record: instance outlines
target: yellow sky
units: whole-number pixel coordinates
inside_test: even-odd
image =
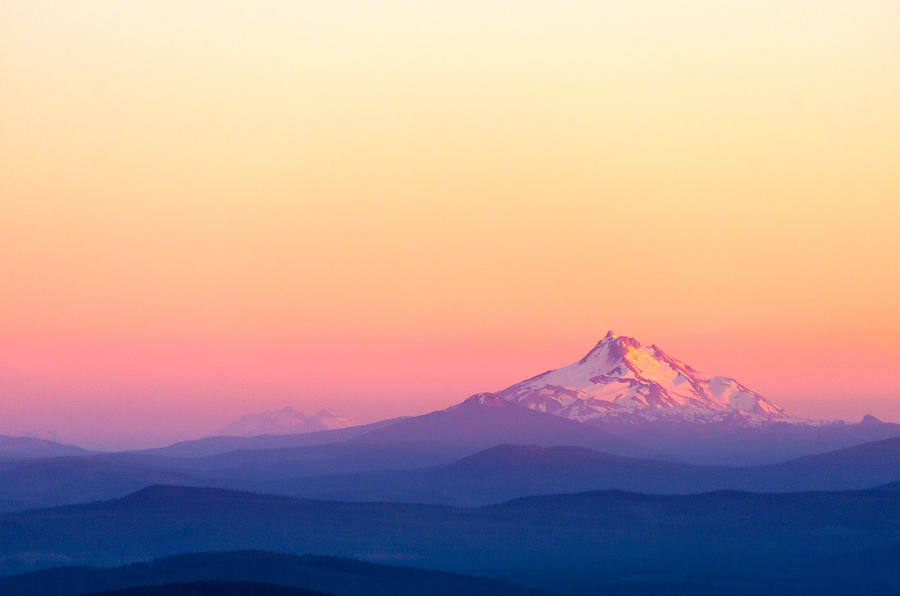
[[[893,2],[809,2],[0,2],[0,325],[1,387],[11,426],[40,425],[46,409],[109,408],[124,392],[146,410],[169,402],[171,393],[198,393],[208,369],[241,368],[240,380],[208,389],[195,414],[200,421],[217,391],[230,394],[221,416],[286,403],[341,406],[373,416],[439,408],[466,390],[495,389],[580,356],[609,328],[662,345],[688,362],[734,376],[803,414],[854,415],[869,411],[900,419],[900,234],[900,4]],[[375,386],[342,377],[333,345],[380,346],[363,369]],[[397,396],[384,413],[367,401],[365,392]],[[418,376],[409,372],[448,368],[446,373]],[[144,368],[119,366],[137,358]]]

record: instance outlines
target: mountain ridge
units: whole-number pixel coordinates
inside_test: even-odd
[[[68,456],[73,455],[87,455],[95,452],[78,446],[61,443],[56,441],[37,437],[4,435],[0,435],[0,459],[25,459]]]

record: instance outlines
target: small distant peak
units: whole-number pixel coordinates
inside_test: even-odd
[[[615,339],[617,337],[612,330],[608,330],[608,331],[601,342],[603,341],[607,341]]]
[[[334,411],[328,408],[323,408],[317,412],[315,416],[320,418],[327,417],[338,417],[338,414]]]
[[[876,424],[881,424],[884,422],[873,415],[867,414],[861,420],[860,424],[865,424],[869,425]]]

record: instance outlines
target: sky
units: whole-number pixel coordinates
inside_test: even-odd
[[[579,359],[609,330],[655,344],[704,372],[732,376],[801,417],[900,420],[900,4],[894,1],[760,0],[723,2],[273,1],[0,1],[0,434],[35,433],[89,445],[148,446],[208,434],[245,413],[290,405],[310,412],[326,406],[359,421],[428,412]]]

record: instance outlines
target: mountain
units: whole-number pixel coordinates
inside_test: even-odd
[[[178,442],[165,447],[142,450],[135,453],[173,457],[202,457],[242,450],[258,450],[321,445],[344,441],[394,423],[403,418],[395,418],[368,424],[298,434],[282,435],[278,434],[247,437],[229,436],[215,436]]]
[[[391,419],[371,424],[296,434],[266,434],[250,437],[218,436],[182,442],[140,453],[180,457],[201,457],[240,451],[309,446],[350,441],[371,444],[426,442],[476,451],[504,443],[549,446],[575,445],[622,455],[710,465],[764,465],[900,435],[900,425],[882,422],[870,415],[857,425],[843,422],[816,423],[791,416],[784,409],[729,377],[707,377],[653,345],[644,347],[635,339],[609,333],[577,363],[530,378],[496,393],[481,393],[458,405],[416,417]],[[254,430],[230,429],[236,432],[258,432]],[[503,402],[516,407],[503,410]]]
[[[300,482],[281,484],[281,490],[292,490],[294,496],[334,500],[427,503],[461,506],[480,506],[526,496],[615,489],[654,494],[696,494],[716,490],[739,490],[776,493],[795,491],[863,489],[876,488],[891,490],[885,483],[900,479],[900,437],[773,465],[745,467],[700,466],[617,456],[578,447],[543,447],[523,445],[500,445],[445,465],[413,470],[380,471],[345,475],[331,475],[307,478]]]
[[[181,553],[252,549],[295,554],[310,553],[385,562],[510,581],[542,589],[583,593],[633,593],[609,587],[667,582],[725,589],[747,588],[743,593],[789,594],[884,593],[900,589],[898,537],[900,533],[900,502],[890,490],[765,494],[719,492],[682,496],[637,494],[614,491],[530,497],[478,509],[380,503],[332,503],[201,488],[151,487],[115,501],[0,515],[0,575],[63,565],[117,566]],[[836,562],[847,559],[867,565],[865,574],[846,574]],[[878,553],[864,558],[857,553]]]
[[[90,453],[88,450],[78,447],[40,438],[0,435],[0,459],[13,459],[36,458],[55,457],[77,455],[84,455]]]
[[[464,447],[472,452],[499,444],[576,445],[622,455],[665,458],[666,456],[638,446],[627,440],[590,425],[528,408],[506,400],[497,394],[481,393],[472,396],[460,403],[449,408],[402,420],[351,439],[356,444],[373,444],[426,442]]]
[[[279,410],[270,410],[260,413],[248,414],[221,429],[217,434],[221,436],[234,436],[249,437],[261,435],[274,435],[297,434],[337,429],[355,425],[352,421],[337,414],[333,411],[328,409],[323,409],[312,415],[308,415],[297,411],[289,406]]]
[[[0,579],[0,593],[21,596],[74,596],[102,590],[118,590],[154,584],[169,584],[194,585],[214,581],[222,586],[217,591],[201,592],[212,594],[232,594],[236,584],[251,582],[268,584],[265,590],[259,587],[247,594],[281,594],[270,586],[300,588],[340,596],[418,595],[449,596],[463,593],[472,596],[540,596],[548,593],[495,580],[421,569],[398,567],[327,556],[281,554],[270,552],[246,550],[242,551],[195,553],[155,559],[148,562],[110,568],[62,567]],[[158,592],[167,595],[171,591]]]
[[[883,422],[870,415],[855,424],[842,421],[815,422],[794,417],[783,408],[730,377],[705,375],[653,345],[645,346],[632,337],[618,336],[610,332],[582,358],[573,364],[543,373],[495,393],[505,400],[531,409],[590,424],[652,452],[665,454],[670,459],[705,465],[761,465],[843,448],[862,443],[900,436],[900,425]]]
[[[731,378],[720,376],[705,377],[692,367],[668,355],[655,345],[645,346],[633,338],[614,335],[611,331],[577,362],[559,369],[551,370],[511,386],[497,393],[503,399],[532,409],[583,422],[598,421],[671,420],[697,422],[717,422],[738,420],[750,425],[796,420],[782,408]]]

